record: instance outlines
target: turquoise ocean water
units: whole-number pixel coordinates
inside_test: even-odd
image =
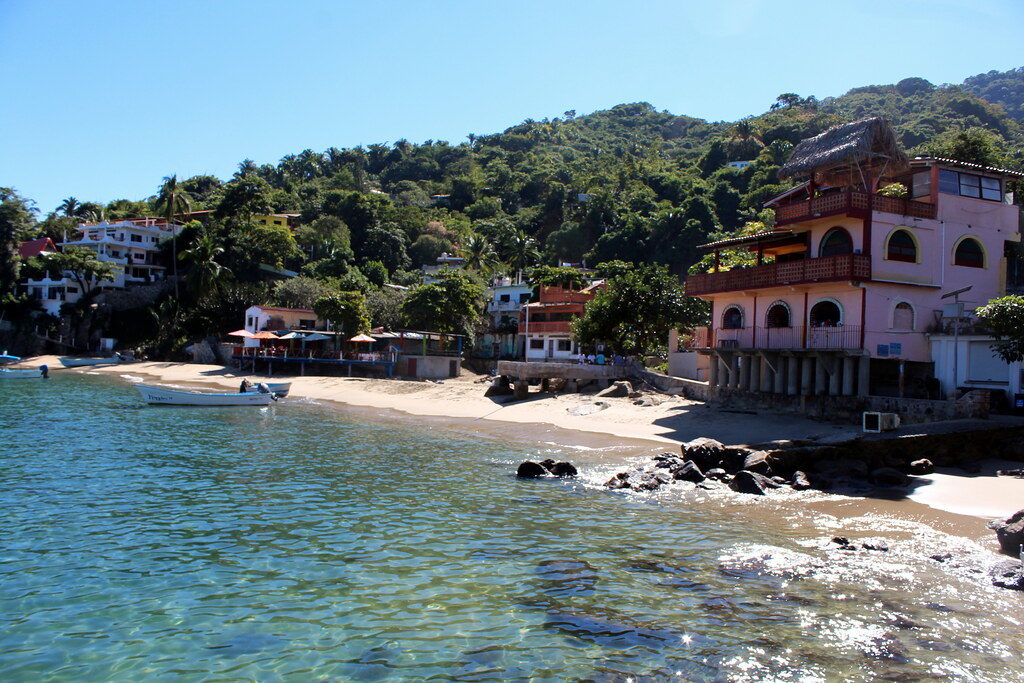
[[[415,418],[376,420],[326,404],[290,399],[266,409],[149,407],[122,380],[57,373],[51,380],[7,380],[0,396],[0,680],[405,680],[429,678],[467,680],[621,680],[627,677],[678,680],[867,680],[883,676],[921,680],[1021,680],[1024,634],[1019,596],[987,588],[972,561],[977,549],[928,529],[884,519],[860,522],[893,539],[890,553],[841,557],[820,548],[839,522],[788,508],[682,496],[630,498],[591,487],[604,473],[584,471],[580,482],[518,481],[510,475],[519,459],[549,455],[585,460],[586,452],[471,435]],[[938,567],[924,555],[932,545],[964,553],[962,572]]]

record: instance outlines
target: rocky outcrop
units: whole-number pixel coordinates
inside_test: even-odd
[[[553,463],[548,469],[551,474],[557,477],[573,477],[577,476],[578,472],[575,466],[566,461],[559,461]]]
[[[538,478],[548,475],[548,470],[539,462],[527,460],[523,462],[518,466],[516,474],[517,478]]]
[[[877,486],[886,487],[897,487],[904,486],[909,483],[909,479],[906,474],[892,467],[882,467],[872,471],[870,475],[870,481]]]
[[[767,490],[781,487],[780,485],[771,479],[759,473],[746,470],[740,470],[735,476],[729,485],[732,490],[741,493],[757,495],[765,495]]]
[[[608,387],[595,394],[599,397],[629,397],[633,392],[633,388],[630,382],[626,381],[615,381]]]
[[[987,527],[995,531],[1000,545],[1001,551],[1014,557],[1020,557],[1022,545],[1024,542],[1024,508],[1005,520],[993,520]]]
[[[530,479],[548,476],[552,476],[561,478],[577,476],[578,472],[575,466],[566,461],[556,461],[552,459],[547,459],[540,462],[529,460],[523,462],[518,466],[516,474],[518,478]]]
[[[911,462],[908,467],[908,473],[914,475],[926,475],[934,473],[934,465],[931,460],[925,458],[917,460]]]
[[[792,482],[792,488],[795,490],[806,490],[811,488],[811,483],[806,473],[798,470],[793,473]]]
[[[681,451],[683,458],[690,460],[703,469],[719,468],[727,455],[727,448],[719,441],[705,437],[701,437],[682,444]]]
[[[1020,560],[1005,560],[993,566],[989,571],[990,578],[993,585],[1004,588],[1024,591],[1024,569]]]
[[[676,480],[688,481],[694,483],[699,483],[704,481],[706,477],[695,463],[691,461],[685,461],[682,466],[677,468],[672,471],[673,477]]]

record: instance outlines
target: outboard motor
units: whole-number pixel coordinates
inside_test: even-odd
[[[47,379],[49,378],[48,370],[48,366],[46,365],[41,365],[39,368],[41,375],[42,378]]]

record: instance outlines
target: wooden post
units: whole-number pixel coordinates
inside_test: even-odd
[[[716,249],[714,252],[714,259],[713,272],[719,272],[720,264],[720,252]]]

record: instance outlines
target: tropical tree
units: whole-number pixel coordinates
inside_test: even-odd
[[[533,268],[530,272],[530,282],[535,285],[560,287],[569,290],[579,290],[585,287],[588,282],[586,275],[578,269],[570,267],[557,267],[542,265]]]
[[[452,334],[461,334],[471,338],[477,319],[480,315],[483,299],[483,288],[464,271],[449,270],[440,272],[438,282],[419,286],[410,291],[402,306],[403,313],[409,325],[415,328]]]
[[[511,235],[508,241],[507,251],[504,257],[512,270],[516,272],[516,281],[521,284],[523,271],[540,260],[540,253],[535,239],[529,236],[523,230],[518,230]]]
[[[644,264],[609,280],[606,288],[587,304],[583,315],[572,322],[573,333],[581,344],[589,345],[601,341],[611,343],[614,348],[628,354],[649,354],[665,344],[669,330],[678,327],[692,327],[703,321],[706,314],[703,302],[686,296],[678,279],[664,266],[656,264]]]
[[[296,277],[278,282],[274,287],[273,294],[276,305],[292,308],[304,308],[311,309],[317,300],[333,293],[332,288],[317,279],[306,277]]]
[[[484,236],[474,234],[465,242],[465,246],[459,251],[459,255],[466,259],[464,263],[467,268],[486,272],[490,272],[498,265],[498,261],[494,249]]]
[[[80,215],[80,202],[73,196],[63,200],[61,204],[57,207],[57,211],[68,217],[78,218]]]
[[[34,208],[31,202],[21,197],[11,188],[0,187],[0,298],[13,291],[18,280],[21,260],[18,254],[18,247],[21,242],[28,238],[32,229]]]
[[[212,235],[204,231],[195,241],[190,249],[183,251],[178,258],[188,265],[186,281],[192,289],[196,300],[201,299],[215,290],[219,282],[229,271],[216,260],[226,251]]]
[[[53,271],[68,274],[78,285],[83,295],[89,295],[101,281],[110,280],[121,270],[121,267],[109,262],[100,260],[96,251],[90,249],[78,247],[66,247],[63,251],[52,254],[48,260],[48,267]]]
[[[360,292],[347,291],[321,297],[314,302],[313,309],[319,317],[328,321],[334,329],[345,335],[355,335],[368,331],[370,327],[370,321],[366,306],[365,296]],[[338,340],[336,336],[336,349]]]
[[[993,351],[1008,364],[1024,360],[1024,297],[1016,295],[1009,295],[991,301],[986,305],[976,309],[975,314],[988,328],[995,340],[992,346]]]
[[[182,213],[187,213],[191,211],[191,199],[179,183],[175,174],[164,179],[157,196],[157,207],[169,224],[174,224],[175,216]],[[177,238],[177,230],[172,228],[172,257],[174,284],[175,300],[179,297]]]

